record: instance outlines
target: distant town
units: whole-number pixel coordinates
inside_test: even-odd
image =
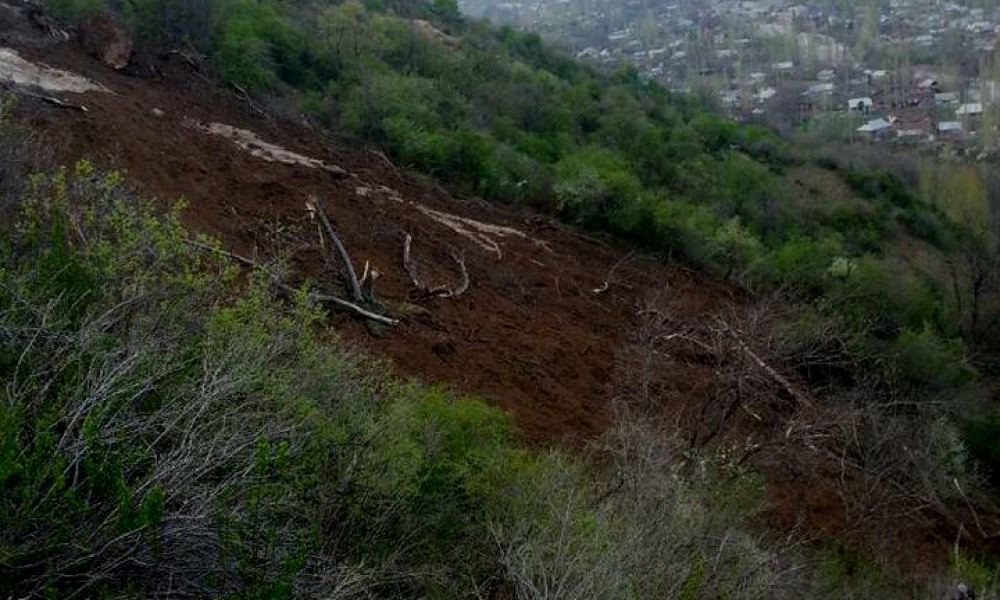
[[[738,121],[762,121],[783,130],[859,142],[917,144],[934,142],[980,150],[996,149],[1000,94],[1000,61],[996,61],[1000,8],[996,2],[946,2],[931,0],[850,0],[795,3],[785,0],[565,0],[493,3],[483,0],[465,0],[465,11],[556,39],[581,59],[613,67],[624,63],[634,65],[643,76],[657,81],[675,92],[701,94]]]

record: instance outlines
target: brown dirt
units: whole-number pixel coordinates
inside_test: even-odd
[[[67,44],[19,44],[9,35],[6,40],[28,59],[80,74],[114,91],[67,95],[91,109],[83,114],[26,97],[18,109],[64,164],[82,157],[126,170],[130,179],[166,205],[182,196],[189,203],[183,217],[190,229],[218,237],[226,247],[241,254],[264,257],[286,252],[299,272],[333,287],[305,207],[310,196],[319,198],[361,271],[366,261],[380,273],[377,292],[401,325],[377,332],[350,314],[334,313],[330,321],[346,343],[377,356],[388,357],[399,373],[483,397],[513,414],[527,441],[538,444],[579,444],[603,432],[611,420],[611,399],[620,395],[622,357],[637,326],[637,311],[651,297],[668,302],[679,329],[696,329],[728,305],[742,303],[742,295],[730,286],[705,275],[638,255],[617,266],[605,293],[598,293],[613,266],[629,256],[627,247],[581,234],[537,213],[455,196],[428,180],[404,173],[379,154],[318,132],[305,123],[261,117],[236,95],[220,89],[196,75],[177,57],[150,62],[158,76],[142,78],[116,72]],[[797,529],[822,540],[848,527],[835,496],[834,477],[803,458],[762,465],[772,485],[770,523],[784,530]],[[405,234],[413,235],[413,252],[423,277],[433,284],[453,285],[458,276],[451,253],[463,253],[473,282],[470,291],[458,299],[419,299],[402,264],[402,247]],[[693,359],[671,362],[668,401],[687,407],[711,401],[712,364]],[[261,140],[345,171],[263,160],[226,138],[191,125],[219,123],[254,132]],[[528,236],[493,237],[503,250],[500,257],[433,219],[421,207],[523,232]],[[935,537],[935,550],[947,545]]]
[[[276,231],[298,230],[295,240],[316,242],[315,225],[308,223],[305,204],[310,195],[319,197],[361,271],[366,260],[381,273],[376,291],[389,306],[411,305],[400,326],[373,336],[366,324],[348,315],[334,315],[336,327],[350,344],[392,359],[399,372],[481,396],[511,412],[528,440],[535,442],[579,441],[603,432],[608,422],[608,385],[616,352],[634,325],[636,309],[650,289],[668,289],[692,320],[721,306],[732,294],[728,287],[707,277],[642,257],[632,258],[616,270],[608,292],[595,295],[611,268],[627,254],[624,248],[579,234],[529,211],[487,205],[479,200],[455,197],[431,182],[402,173],[377,154],[316,133],[305,126],[254,117],[241,100],[192,76],[187,66],[170,60],[156,64],[165,76],[142,80],[115,72],[66,45],[18,49],[25,57],[91,78],[115,92],[70,95],[91,110],[85,113],[57,108],[26,98],[20,109],[33,127],[45,136],[55,155],[65,162],[81,157],[122,168],[145,192],[168,203],[182,196],[189,204],[183,218],[192,229],[219,237],[227,247],[245,254],[271,255]],[[233,141],[191,126],[191,122],[222,123],[255,132],[262,140],[345,169],[348,175],[292,164],[266,161],[240,149]],[[458,277],[450,251],[463,252],[472,280],[470,292],[457,299],[416,299],[400,258],[405,232],[414,235],[413,252],[424,277],[446,285]],[[514,236],[495,238],[503,250],[500,258],[420,212],[412,203],[490,224],[517,228],[545,245]],[[296,267],[315,278],[325,278],[321,252],[313,244],[294,253]]]

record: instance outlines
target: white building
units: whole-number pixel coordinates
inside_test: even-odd
[[[950,134],[960,133],[964,132],[964,128],[960,122],[954,121],[948,121],[944,122],[939,122],[937,129],[939,133],[947,134],[952,133]]]
[[[863,112],[869,112],[874,106],[873,100],[869,97],[860,97],[858,98],[852,98],[848,100],[848,110]]]
[[[983,114],[983,105],[980,101],[974,103],[967,103],[960,106],[956,111],[956,115],[961,116],[978,116]]]
[[[857,129],[856,131],[860,133],[864,133],[877,134],[889,130],[891,127],[890,123],[884,119],[880,118],[868,122]]]

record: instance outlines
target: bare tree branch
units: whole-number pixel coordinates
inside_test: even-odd
[[[351,259],[344,245],[332,226],[325,212],[315,198],[310,198],[306,205],[307,209],[310,213],[318,216],[327,234],[331,239],[339,254],[345,266],[347,271],[352,294],[356,302],[360,303],[365,301],[365,297]]]
[[[627,262],[634,256],[635,252],[630,252],[616,263],[608,272],[602,286],[593,290],[593,294],[601,294],[607,292],[610,287],[611,278],[616,270],[621,266]]]
[[[749,358],[763,371],[784,389],[791,396],[804,407],[811,407],[813,402],[801,392],[786,378],[769,365],[747,345],[729,325],[720,319],[718,322],[722,331],[728,333],[732,338],[739,350]]]
[[[456,289],[450,289],[444,286],[431,287],[421,281],[415,264],[412,259],[411,251],[412,239],[411,234],[406,234],[403,249],[403,265],[415,288],[430,297],[451,298],[456,298],[467,292],[471,284],[470,277],[464,259],[456,252],[452,252],[451,256],[458,266],[461,273],[461,281]]]

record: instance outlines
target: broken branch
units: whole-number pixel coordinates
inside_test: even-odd
[[[801,392],[786,378],[768,364],[748,346],[728,324],[720,320],[719,323],[722,331],[728,333],[736,344],[739,350],[743,352],[747,357],[778,384],[794,399],[801,405],[805,407],[812,407],[812,401]]]
[[[249,109],[261,117],[266,119],[268,115],[266,111],[253,101],[252,97],[246,89],[237,84],[231,84],[234,89],[245,101]]]
[[[634,252],[630,252],[616,263],[608,272],[605,278],[603,285],[599,288],[595,288],[593,291],[594,294],[601,294],[607,292],[610,287],[610,281],[615,271],[634,256]]]
[[[34,93],[26,90],[14,88],[12,85],[10,88],[17,93],[27,97],[35,98],[58,107],[67,109],[76,110],[83,112],[89,112],[89,110],[86,106],[69,103],[55,97]]]
[[[331,303],[341,307],[349,309],[358,314],[370,320],[391,326],[399,323],[399,319],[394,319],[368,310],[355,304],[332,295],[314,294],[310,294],[309,298],[316,301]],[[294,291],[290,287],[288,291]]]
[[[364,269],[363,274],[360,280],[360,284],[363,286],[367,281],[371,273],[371,268],[370,261],[366,260]]]
[[[347,271],[352,294],[355,300],[360,303],[365,301],[365,297],[351,259],[345,247],[333,228],[324,211],[315,198],[311,198],[307,203],[307,210],[314,215],[318,215],[321,222],[327,234],[331,239],[339,254],[341,259],[345,266]]]
[[[392,171],[398,175],[401,175],[399,168],[385,155],[385,153],[379,150],[369,148],[368,151],[372,154],[381,159],[384,164],[389,167]]]
[[[201,65],[203,61],[203,57],[178,49],[172,49],[160,55],[162,60],[172,56],[177,56],[195,72],[200,72],[202,69]],[[198,56],[196,60],[195,56]]]
[[[403,250],[403,260],[404,268],[416,289],[429,297],[456,298],[467,292],[471,284],[469,273],[463,258],[455,252],[451,252],[451,257],[459,267],[462,279],[458,287],[452,290],[442,286],[431,288],[420,281],[418,272],[411,255],[412,235],[406,234]]]

